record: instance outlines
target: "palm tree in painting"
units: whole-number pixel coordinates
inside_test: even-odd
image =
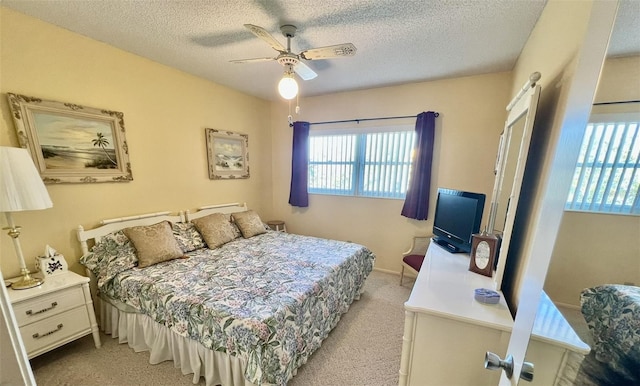
[[[110,144],[109,143],[108,139],[104,137],[104,135],[100,132],[97,133],[97,138],[92,140],[93,146],[97,146],[101,148],[110,162],[112,162],[114,165],[118,165],[117,164],[109,155],[106,150],[106,146]]]

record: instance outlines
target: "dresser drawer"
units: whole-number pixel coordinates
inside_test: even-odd
[[[33,352],[44,348],[48,346],[57,345],[62,341],[83,331],[90,332],[90,323],[86,307],[82,306],[47,318],[20,328],[21,333],[28,356]]]
[[[15,316],[19,326],[21,327],[26,325],[79,306],[85,303],[83,291],[81,285],[54,292],[13,304]]]

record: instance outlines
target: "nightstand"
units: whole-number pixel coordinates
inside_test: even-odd
[[[89,279],[70,271],[45,278],[45,282],[41,286],[22,290],[7,289],[8,293],[27,353],[29,359],[84,336],[92,333],[96,349],[101,346],[98,328],[94,312],[92,300],[89,289]]]

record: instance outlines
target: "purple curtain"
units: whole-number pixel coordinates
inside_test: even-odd
[[[410,218],[418,220],[427,220],[430,193],[431,171],[432,163],[436,113],[432,112],[424,112],[418,114],[415,127],[416,137],[414,145],[414,156],[410,181],[401,215]]]
[[[308,176],[308,166],[309,130],[310,124],[307,122],[296,121],[293,125],[292,167],[291,184],[290,191],[289,204],[293,206],[302,207],[308,207],[308,192],[307,188]]]

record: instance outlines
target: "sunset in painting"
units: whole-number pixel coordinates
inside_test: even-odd
[[[112,169],[117,168],[117,161],[111,123],[77,118],[45,112],[33,112],[33,118],[45,164],[47,169]]]

